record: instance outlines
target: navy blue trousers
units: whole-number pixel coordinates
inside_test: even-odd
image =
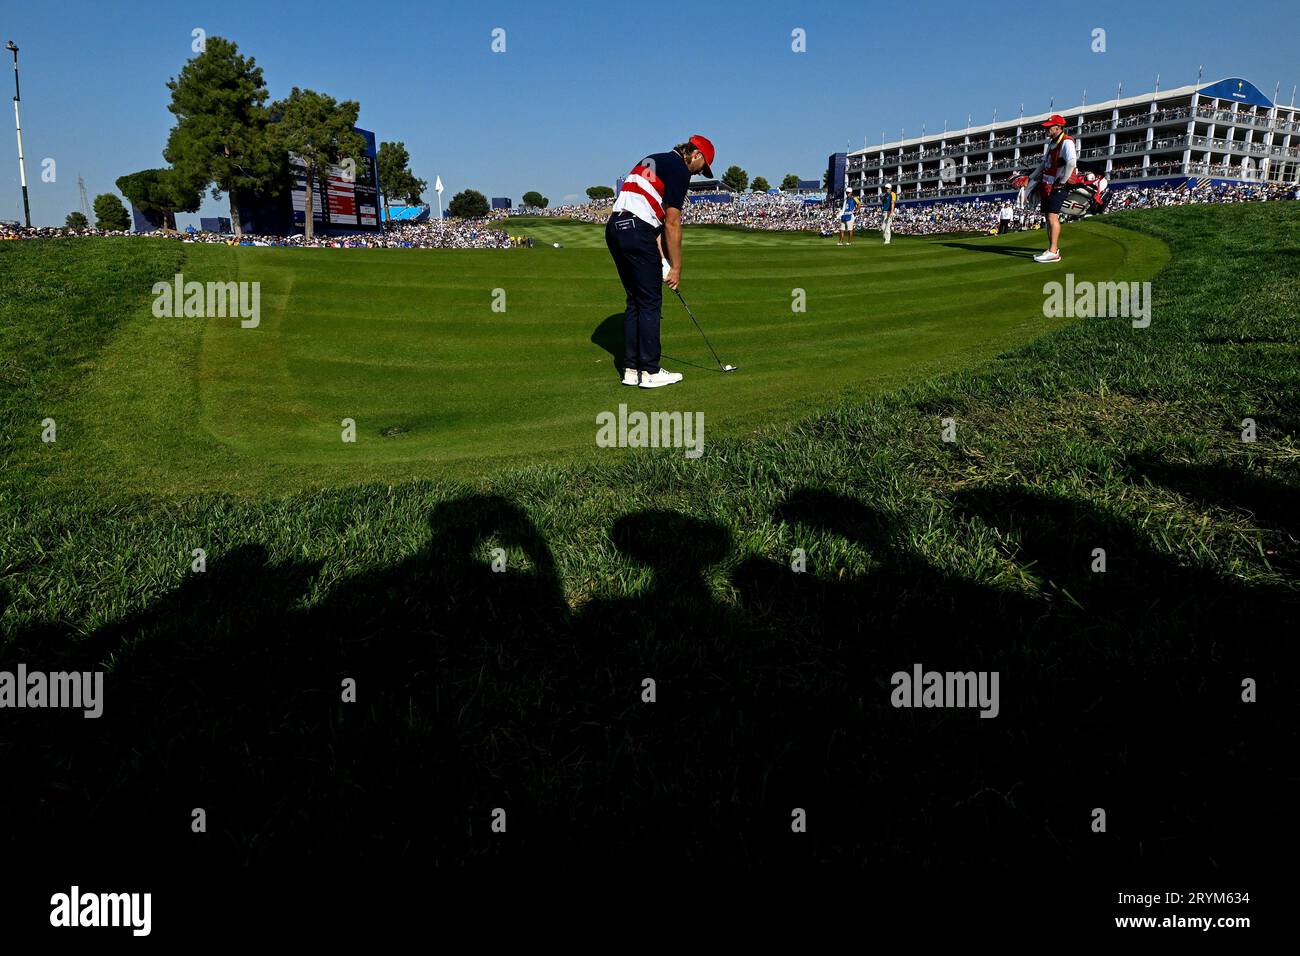
[[[630,215],[616,213],[607,221],[606,240],[626,293],[626,308],[624,322],[625,367],[652,373],[660,371],[660,335],[662,296],[662,274],[661,259],[656,241],[657,229],[646,222]]]

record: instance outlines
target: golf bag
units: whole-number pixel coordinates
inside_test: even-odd
[[[1063,219],[1077,219],[1103,212],[1109,196],[1109,184],[1105,176],[1104,165],[1080,162],[1076,169],[1082,176],[1084,180],[1069,187],[1069,192],[1062,204],[1061,215]]]
[[[1063,220],[1072,220],[1098,214],[1104,211],[1109,195],[1109,184],[1102,164],[1079,162],[1076,167],[1077,182],[1059,187],[1070,190],[1062,204],[1060,215]],[[1028,176],[1022,175],[1012,179],[1012,184],[1021,190],[1016,200],[1018,206],[1037,205],[1040,198],[1040,183],[1036,182],[1029,188]]]

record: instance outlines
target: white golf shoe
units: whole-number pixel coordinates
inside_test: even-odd
[[[639,384],[638,375],[638,370],[630,368],[626,368],[623,373],[622,384],[626,386],[636,386]]]
[[[1046,263],[1059,262],[1061,258],[1060,254],[1049,251],[1045,251],[1033,257],[1034,261],[1040,263]]]
[[[675,373],[662,368],[656,373],[641,372],[640,388],[655,388],[674,384],[681,381],[684,376],[680,373]]]

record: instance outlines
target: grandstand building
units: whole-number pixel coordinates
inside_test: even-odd
[[[1010,179],[1032,169],[1040,159],[1045,132],[1040,124],[1054,112],[1064,115],[1079,148],[1080,162],[1104,171],[1114,187],[1185,184],[1189,179],[1241,183],[1295,183],[1300,180],[1300,108],[1275,104],[1249,81],[1235,77],[1204,85],[1198,84],[908,139],[848,152],[845,167],[846,184],[870,202],[880,196],[884,183],[892,183],[901,201],[922,202],[1011,194]]]

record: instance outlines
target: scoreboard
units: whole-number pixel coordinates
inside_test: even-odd
[[[329,176],[314,184],[312,212],[317,229],[333,231],[380,231],[376,137],[372,131],[353,128],[365,140],[365,152],[360,162],[332,167]],[[298,157],[290,152],[291,192],[293,223],[298,228],[305,227],[306,187],[306,167]]]

